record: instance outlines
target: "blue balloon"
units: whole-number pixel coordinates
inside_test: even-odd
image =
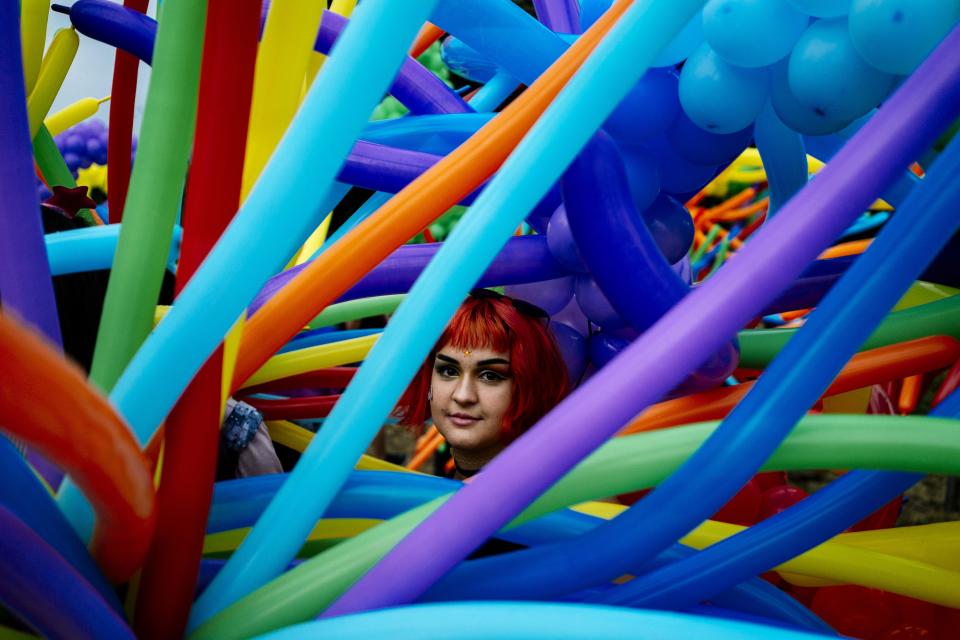
[[[814,17],[825,18],[837,17],[848,14],[850,8],[851,0],[785,0],[791,5],[799,11]]]
[[[499,69],[496,64],[483,56],[464,42],[454,37],[444,39],[441,49],[441,56],[443,61],[452,72],[474,82],[485,83],[498,73]]]
[[[786,57],[810,21],[808,16],[798,11],[783,0],[709,0],[703,11],[703,27],[706,41],[714,51],[728,63],[742,67],[764,67]]]
[[[604,129],[620,141],[629,144],[637,144],[661,133],[669,126],[679,109],[678,90],[678,80],[672,71],[661,69],[650,69],[630,91],[604,124]]]
[[[715,176],[717,167],[713,165],[702,165],[689,162],[676,153],[665,137],[660,137],[647,144],[656,157],[659,167],[661,191],[673,195],[686,194],[690,192],[696,192],[704,186]]]
[[[573,296],[574,278],[569,276],[544,281],[510,285],[505,288],[505,293],[511,297],[520,299],[535,305],[550,314],[559,312],[569,303]]]
[[[789,58],[788,79],[790,90],[800,103],[831,119],[850,121],[865,114],[875,107],[887,96],[894,84],[894,77],[867,64],[854,47],[850,37],[845,19],[815,21],[801,36]]]
[[[886,73],[908,75],[960,20],[960,3],[953,0],[853,0],[849,15],[849,31],[854,47],[867,63]]]
[[[569,325],[559,322],[551,322],[549,328],[555,339],[567,369],[568,377],[572,388],[582,376],[587,363],[587,347],[586,340],[583,335]]]
[[[588,270],[579,254],[570,227],[565,209],[562,205],[556,211],[548,223],[546,232],[548,246],[555,259],[566,269],[575,273],[587,273]]]
[[[666,47],[658,54],[653,63],[653,67],[669,67],[675,65],[688,58],[704,40],[701,13],[696,13]]]
[[[604,366],[630,344],[628,340],[614,336],[606,332],[600,332],[590,336],[588,344],[590,359],[591,363],[598,369]]]
[[[577,276],[575,287],[575,296],[578,304],[586,316],[594,323],[606,329],[615,329],[625,326],[625,322],[611,304],[593,278],[587,275]]]
[[[720,134],[709,132],[696,125],[681,109],[667,132],[667,140],[677,155],[691,163],[701,165],[719,165],[728,163],[737,158],[750,143],[753,136],[753,128],[749,126],[739,131],[726,134]]]
[[[663,194],[656,199],[651,206],[642,212],[642,216],[653,237],[668,263],[673,264],[678,262],[687,254],[693,241],[694,233],[694,226],[692,217],[685,207],[681,203],[667,195]]]
[[[788,79],[789,67],[789,61],[785,60],[771,67],[770,74],[771,78],[770,89],[772,107],[782,122],[793,130],[806,135],[815,136],[822,136],[840,131],[850,124],[852,118],[842,117],[836,113],[829,113],[822,109],[802,103],[797,98],[791,90]]]
[[[658,160],[647,146],[636,146],[621,144],[619,148],[620,154],[624,162],[630,193],[633,203],[639,211],[651,205],[661,190],[661,169]]]
[[[705,130],[715,133],[733,133],[748,127],[759,113],[767,97],[767,82],[765,74],[758,70],[736,67],[724,61],[706,42],[698,48],[685,63],[680,76],[679,90],[680,102],[684,111],[692,121]]]

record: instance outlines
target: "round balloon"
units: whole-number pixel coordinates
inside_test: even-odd
[[[909,74],[960,20],[960,3],[955,0],[854,0],[849,12],[849,33],[854,46],[866,62],[881,71],[892,74]]]
[[[716,53],[729,63],[742,67],[760,67],[769,65],[787,55],[808,24],[809,18],[784,0],[710,0],[703,9],[703,27],[706,40]]]
[[[856,51],[849,35],[846,19],[818,20],[806,30],[797,43],[789,58],[788,79],[790,90],[800,102],[825,117],[849,121],[865,114],[884,99],[893,86],[894,77],[869,65]]]
[[[654,239],[667,261],[671,264],[677,263],[687,254],[693,241],[694,231],[693,219],[688,211],[680,202],[665,194],[661,194],[652,205],[642,212],[642,216]]]
[[[704,43],[689,58],[681,71],[679,87],[680,102],[684,111],[692,121],[707,131],[720,134],[737,132],[750,125],[760,112],[767,97],[767,83],[765,75],[761,71],[734,66],[723,60],[712,47]]]
[[[814,17],[825,18],[838,17],[847,14],[850,8],[851,0],[785,0],[797,10]]]

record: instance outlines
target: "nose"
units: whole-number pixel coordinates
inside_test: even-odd
[[[477,403],[477,396],[475,382],[472,376],[468,375],[463,375],[457,382],[451,398],[458,404],[464,406],[468,406]]]

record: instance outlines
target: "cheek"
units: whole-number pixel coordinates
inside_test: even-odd
[[[507,386],[504,388],[499,388],[491,389],[486,398],[486,402],[488,414],[492,417],[502,418],[508,412],[510,408],[512,397],[512,386]]]

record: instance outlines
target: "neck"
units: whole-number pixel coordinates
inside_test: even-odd
[[[497,447],[491,449],[480,451],[466,451],[454,448],[451,449],[451,453],[458,468],[456,476],[459,479],[472,475],[480,470],[501,451],[503,447]]]

